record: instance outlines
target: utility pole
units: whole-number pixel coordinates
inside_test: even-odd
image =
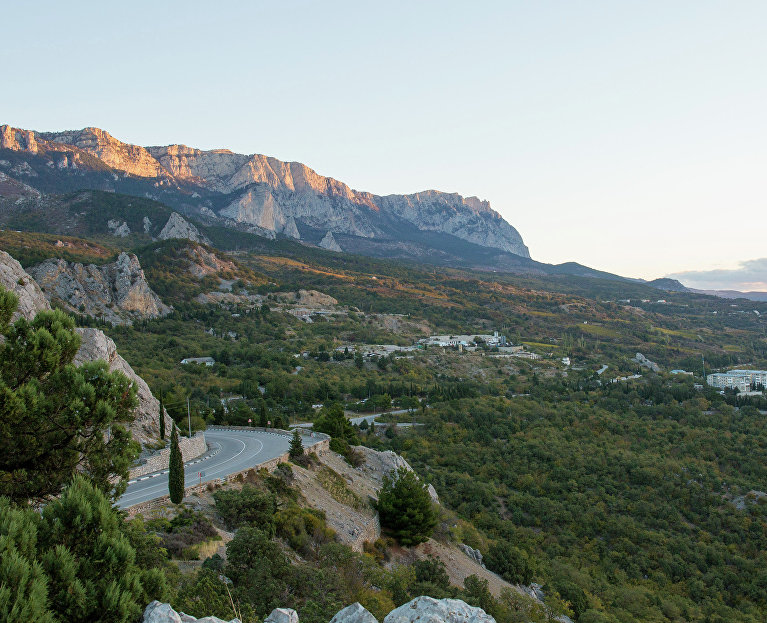
[[[190,401],[189,397],[187,397],[187,401],[188,419],[189,437],[191,438],[192,434],[191,430],[191,426],[190,405]]]

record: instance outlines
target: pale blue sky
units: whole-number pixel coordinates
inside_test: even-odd
[[[3,8],[0,62],[3,69],[0,122],[31,129],[56,130],[98,125],[122,140],[145,145],[175,143],[269,155],[302,162],[355,188],[381,194],[404,193],[433,188],[484,198],[521,232],[535,259],[551,262],[571,260],[629,276],[649,278],[692,270],[735,269],[741,262],[766,257],[767,81],[767,1],[667,1],[661,2],[255,2],[9,3]]]

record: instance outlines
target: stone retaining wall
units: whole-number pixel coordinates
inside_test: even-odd
[[[168,468],[170,452],[170,448],[167,447],[148,457],[144,463],[131,469],[129,473],[129,478],[131,479]],[[206,452],[207,448],[205,437],[203,432],[198,432],[192,437],[179,437],[179,445],[184,463],[201,455]]]

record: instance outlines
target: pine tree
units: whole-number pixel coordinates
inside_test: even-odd
[[[400,467],[393,476],[384,476],[377,506],[382,526],[386,529],[402,544],[406,546],[412,546],[424,542],[428,539],[437,523],[437,516],[426,486],[419,480],[415,473],[404,467]]]
[[[74,330],[74,320],[59,310],[39,312],[31,322],[21,317],[11,324],[12,315],[18,304],[17,296],[0,287],[0,493],[18,504],[58,495],[75,473],[84,473],[103,491],[118,497],[124,490],[129,469],[139,448],[123,424],[131,421],[136,401],[135,387],[123,373],[110,371],[105,361],[93,361],[76,368],[72,363],[80,345],[80,338]]]
[[[266,428],[268,424],[268,420],[265,402],[262,399],[260,406],[260,412],[259,427]]]
[[[183,500],[184,494],[184,468],[183,461],[179,446],[178,435],[177,429],[174,422],[171,437],[171,446],[170,450],[168,483],[170,500],[175,504],[179,504]]]
[[[290,448],[289,453],[290,458],[298,458],[304,454],[304,450],[300,434],[298,429],[294,429],[292,439],[290,444]]]
[[[164,406],[161,398],[159,405],[159,423],[160,439],[164,441],[166,432],[165,428],[164,411]]]

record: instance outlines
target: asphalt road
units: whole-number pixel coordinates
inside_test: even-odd
[[[259,465],[288,451],[291,437],[269,432],[219,429],[209,429],[204,433],[210,450],[200,459],[193,459],[185,464],[185,486],[188,487],[224,477]],[[166,470],[130,480],[126,491],[117,503],[118,507],[125,508],[161,497],[168,494],[168,474]],[[302,439],[304,447],[309,447],[321,439],[303,436]],[[204,472],[202,479],[198,474]]]

